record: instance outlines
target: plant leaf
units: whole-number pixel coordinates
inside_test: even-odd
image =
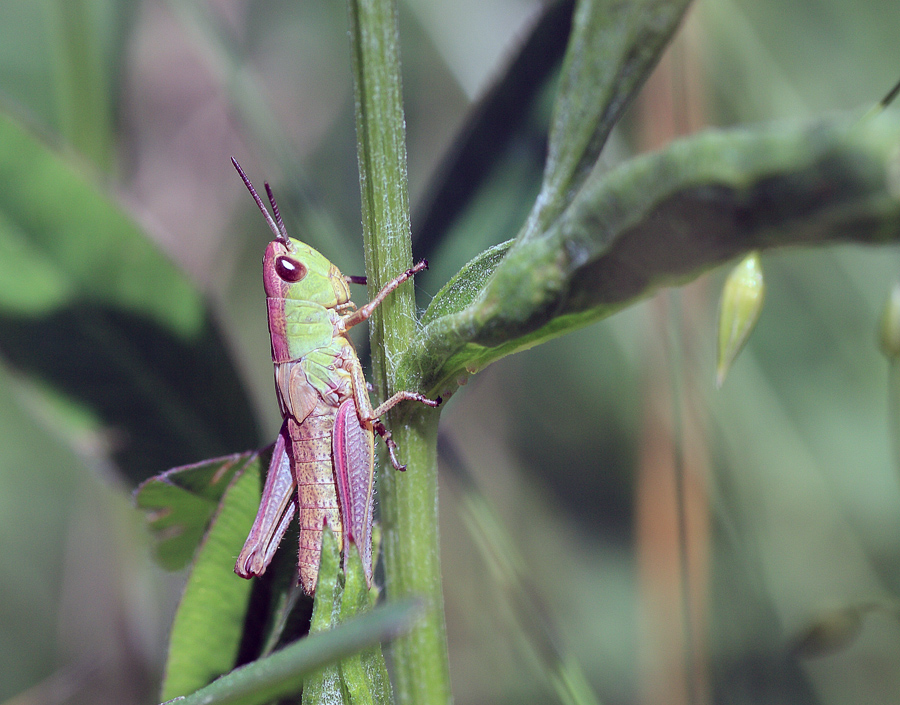
[[[838,117],[797,124],[705,132],[673,144],[665,150],[630,160],[605,175],[594,173],[559,219],[541,237],[518,238],[476,296],[484,271],[473,267],[469,283],[461,271],[453,287],[466,292],[457,311],[446,295],[439,302],[444,315],[432,317],[399,365],[406,374],[418,374],[427,393],[441,393],[468,372],[473,373],[500,358],[601,319],[664,286],[680,284],[743,252],[780,246],[843,241],[886,243],[900,238],[900,205],[895,157],[900,141],[900,119],[887,114],[861,122]]]
[[[541,191],[523,234],[523,238],[540,235],[568,206],[592,169],[610,132],[655,65],[687,9],[690,0],[581,0],[576,6],[550,127],[548,154]]]
[[[514,242],[510,240],[489,248],[471,260],[455,275],[450,279],[434,297],[420,320],[423,325],[443,316],[460,311],[472,304]]]
[[[354,705],[391,705],[393,700],[390,682],[384,657],[380,644],[375,644],[343,659],[340,663],[341,680]],[[358,551],[351,550],[346,562],[345,580],[341,599],[339,619],[341,624],[351,622],[355,616],[371,611],[372,605],[363,567]]]
[[[256,452],[246,452],[171,469],[142,483],[134,493],[136,507],[149,512],[148,524],[157,541],[155,549],[157,559],[166,570],[180,570],[190,562],[225,491],[236,474],[249,470],[260,476],[262,463],[267,461]]]
[[[310,636],[329,632],[337,623],[342,591],[339,580],[340,567],[340,548],[333,532],[330,527],[326,525],[323,532],[319,574],[309,632]],[[303,681],[303,705],[318,705],[328,703],[350,703],[349,695],[343,690],[338,660],[330,660],[321,667],[310,673]]]
[[[409,630],[422,611],[421,602],[414,600],[403,600],[376,608],[372,611],[334,629],[299,640],[272,655],[241,667],[223,676],[204,688],[176,701],[180,705],[261,705],[295,693],[299,690],[305,674],[374,644],[390,640]]]
[[[250,530],[260,497],[260,464],[257,457],[235,473],[225,492],[197,553],[177,611],[172,630],[162,692],[163,700],[189,693],[207,684],[214,678],[231,670],[236,662],[244,629],[245,615],[253,582],[238,577],[233,571],[234,558]]]
[[[75,165],[50,149],[6,115],[0,114],[0,177],[5,185],[0,192],[0,351],[8,364],[33,376],[84,407],[108,427],[111,454],[126,474],[136,482],[176,464],[260,445],[248,398],[242,388],[219,333],[193,285],[143,234],[138,226]]]

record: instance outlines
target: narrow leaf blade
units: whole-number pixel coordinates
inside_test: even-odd
[[[173,625],[162,691],[163,700],[192,692],[232,669],[235,663],[243,634],[245,615],[253,583],[233,574],[234,559],[251,525],[260,497],[260,481],[261,465],[257,456],[233,477],[196,555]]]
[[[541,234],[566,208],[592,168],[610,132],[655,65],[686,11],[689,0],[636,0],[629,2],[614,0],[583,0],[577,3],[551,123],[546,167],[542,189],[522,237],[527,238]]]
[[[416,600],[403,600],[378,607],[371,612],[329,631],[296,641],[278,652],[237,669],[196,692],[177,701],[179,705],[259,705],[297,693],[306,674],[374,644],[391,640],[407,632],[422,614],[422,604]]]

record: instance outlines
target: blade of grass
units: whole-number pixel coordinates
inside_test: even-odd
[[[297,641],[268,657],[250,663],[223,676],[212,683],[188,696],[169,701],[181,705],[261,705],[298,692],[306,674],[367,647],[395,638],[409,629],[421,613],[421,603],[414,600],[404,600],[380,607],[335,629]]]
[[[462,514],[465,525],[481,556],[490,577],[500,593],[507,617],[514,625],[536,672],[543,677],[560,702],[566,705],[600,705],[600,701],[588,682],[578,662],[560,644],[560,637],[551,613],[534,580],[530,578],[527,563],[504,527],[495,507],[480,490],[475,479],[463,461],[452,438],[442,434],[439,441],[442,468],[448,471],[461,495]]]

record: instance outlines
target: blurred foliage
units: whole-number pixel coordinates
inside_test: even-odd
[[[8,563],[0,582],[0,702],[32,686],[36,695],[65,685],[71,702],[149,702],[156,696],[168,627],[180,584],[152,565],[141,518],[129,509],[117,467],[136,479],[210,455],[249,450],[278,429],[258,262],[267,235],[227,160],[232,154],[273,181],[287,225],[351,274],[363,270],[351,90],[343,5],[265,0],[216,4],[49,0],[43,3],[6,3],[0,11],[0,92],[5,112],[30,131],[4,140],[3,151],[33,150],[27,164],[3,167],[2,247],[35,247],[33,270],[2,273],[1,294],[16,275],[41,282],[50,304],[28,330],[0,341],[0,553]],[[674,702],[658,695],[682,692],[684,651],[660,652],[675,626],[652,607],[666,587],[667,504],[649,492],[672,453],[670,426],[680,417],[687,469],[702,489],[700,507],[688,513],[695,551],[708,556],[696,572],[694,693],[733,703],[892,701],[900,688],[900,627],[888,610],[865,616],[856,639],[811,661],[789,650],[815,630],[821,615],[852,615],[859,605],[895,600],[900,587],[900,497],[888,429],[888,369],[874,342],[878,315],[899,268],[895,247],[765,252],[767,309],[720,393],[714,391],[716,303],[728,266],[674,296],[667,292],[598,324],[502,361],[476,377],[449,403],[442,426],[523,554],[532,585],[552,611],[555,634],[604,702]],[[869,107],[895,82],[900,5],[879,0],[856,3],[701,0],[641,99],[610,137],[603,158],[608,166],[705,124],[726,125]],[[411,0],[401,8],[412,200],[433,192],[425,184],[478,90],[495,74],[535,6],[522,2],[441,3]],[[457,703],[545,702],[551,695],[520,644],[520,628],[499,607],[505,595],[490,584],[456,503],[468,493],[448,477],[440,511],[452,674]],[[551,91],[530,94],[521,127],[497,152],[474,199],[433,248],[431,273],[417,281],[422,305],[472,256],[516,233],[540,186]],[[173,440],[141,447],[141,405],[160,398],[161,379],[184,397],[180,412],[213,423],[208,446],[184,449],[203,435],[177,420]],[[178,317],[185,278],[137,240],[137,228],[121,202],[200,287],[216,315]],[[35,375],[49,371],[105,398],[127,395],[132,416],[113,420]],[[72,255],[21,234],[56,231],[81,207],[104,224],[94,233],[70,234]],[[103,346],[70,338],[72,317],[87,317],[105,339],[114,333],[129,346]],[[78,355],[110,355],[110,377],[88,380],[78,374]],[[150,370],[141,396],[117,383],[115,364]],[[72,266],[90,246],[109,251],[109,270],[74,271]],[[113,284],[133,296],[127,319],[102,296]],[[177,318],[162,349],[141,347],[144,334]],[[250,402],[204,408],[231,387],[243,398],[238,376]],[[8,324],[17,303],[6,296],[0,314]],[[37,158],[54,171],[29,175]],[[227,350],[230,358],[208,359],[206,349]],[[680,388],[680,407],[665,399]],[[253,432],[252,413],[266,432]]]

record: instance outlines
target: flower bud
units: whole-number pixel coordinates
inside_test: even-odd
[[[716,384],[720,388],[730,367],[746,342],[758,319],[763,305],[765,288],[758,252],[754,251],[732,270],[724,284],[719,308],[717,365]]]
[[[900,357],[900,282],[896,282],[893,287],[883,310],[879,328],[879,345],[885,356],[892,361]]]
[[[871,608],[867,605],[859,606],[852,605],[824,611],[816,616],[792,641],[790,650],[795,656],[806,657],[816,657],[836,652],[848,646],[858,635],[861,629],[863,613]]]

